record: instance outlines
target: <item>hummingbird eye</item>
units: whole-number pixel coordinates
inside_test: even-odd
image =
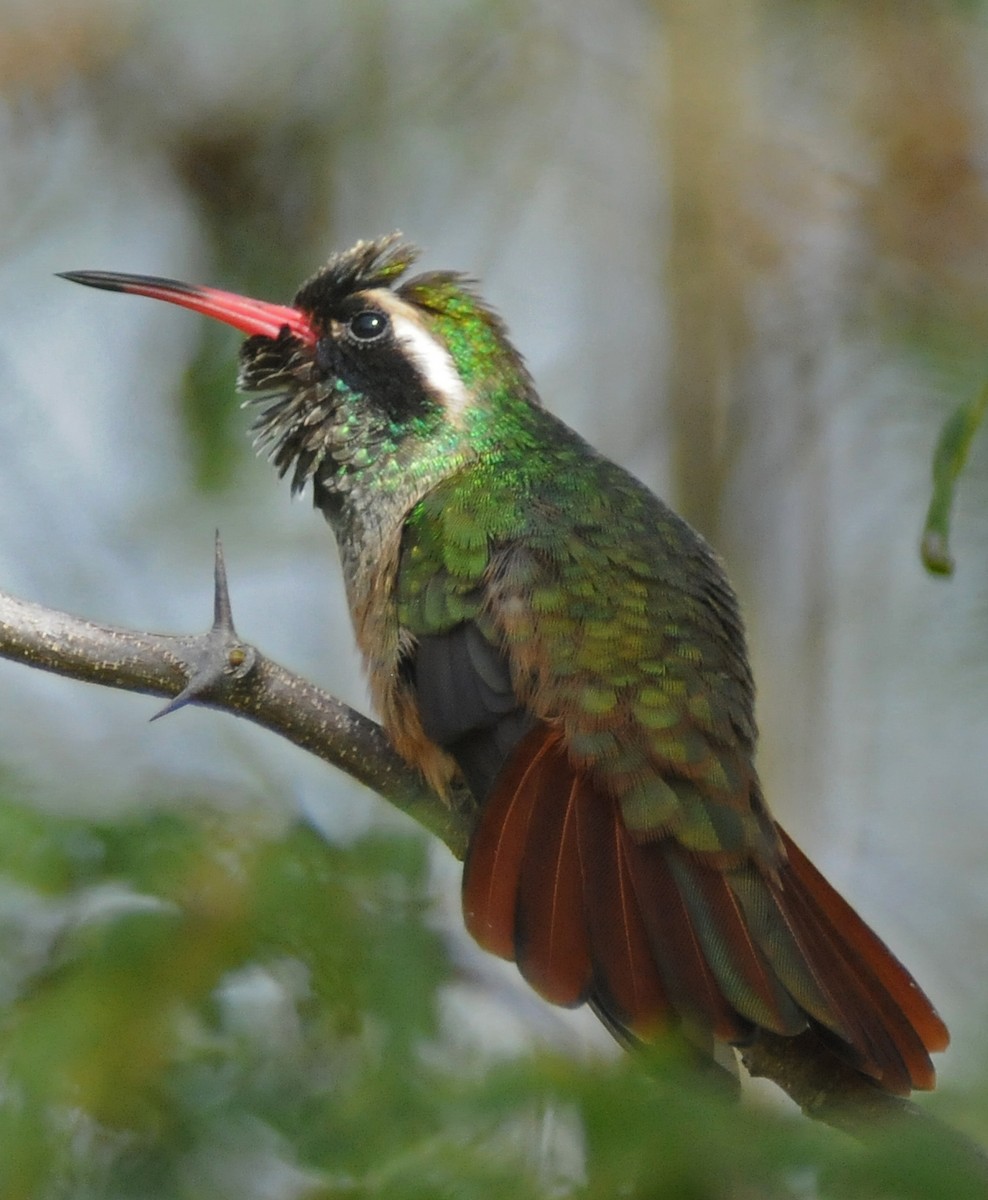
[[[357,341],[366,343],[378,340],[388,332],[389,322],[387,315],[377,310],[362,310],[349,319],[347,326],[348,331],[352,338]]]

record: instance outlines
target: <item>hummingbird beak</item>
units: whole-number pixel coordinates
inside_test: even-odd
[[[299,309],[252,299],[217,289],[184,283],[163,278],[96,271],[60,272],[60,277],[94,288],[150,297],[184,307],[222,321],[248,335],[260,335],[274,340],[286,327],[293,336],[310,346],[316,342],[317,336],[309,318]]]

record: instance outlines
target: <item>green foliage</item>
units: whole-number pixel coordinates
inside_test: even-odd
[[[933,489],[921,544],[921,552],[924,564],[930,573],[944,575],[953,574],[954,564],[949,548],[950,519],[957,481],[967,461],[972,441],[980,428],[988,406],[988,383],[952,412],[943,425],[934,456],[933,467]]]
[[[261,1121],[277,1144],[282,1136],[316,1168],[361,1175],[394,1144],[424,1136],[416,1059],[436,1033],[434,997],[447,969],[439,941],[422,920],[427,898],[425,852],[419,840],[371,838],[345,850],[328,846],[306,827],[275,844],[246,839],[221,825],[162,815],[116,827],[46,819],[12,805],[0,807],[0,868],[13,888],[3,912],[4,941],[12,945],[43,926],[29,966],[7,984],[12,997],[0,1032],[0,1195],[7,1197],[55,1195],[196,1195],[196,1187],[179,1180],[213,1144],[246,1138],[245,1122]]]
[[[181,396],[181,412],[188,433],[187,446],[194,481],[203,491],[220,491],[230,483],[237,463],[247,451],[243,431],[244,420],[234,388],[231,346],[235,343],[228,329],[203,322],[202,338],[196,355],[185,372]]]
[[[272,842],[221,820],[160,814],[119,824],[52,819],[9,803],[0,806],[0,1194],[7,1200],[62,1198],[170,1200],[301,1196],[399,1200],[565,1197],[762,1198],[981,1195],[944,1145],[890,1136],[888,1145],[863,1155],[842,1137],[787,1113],[734,1103],[666,1049],[649,1061],[584,1065],[538,1054],[488,1068],[445,1042],[437,999],[452,978],[442,942],[429,925],[428,851],[420,839],[379,835],[340,849],[303,826]]]

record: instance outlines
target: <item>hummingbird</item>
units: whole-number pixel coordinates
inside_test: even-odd
[[[526,981],[549,1002],[589,1006],[625,1044],[651,1043],[671,1029],[704,1046],[750,1044],[763,1031],[793,1037],[811,1030],[839,1057],[893,1095],[936,1085],[930,1054],[947,1047],[948,1029],[908,971],[805,856],[769,812],[755,768],[754,688],[738,600],[719,560],[703,538],[632,475],[600,454],[542,405],[531,377],[500,319],[460,273],[407,274],[419,252],[394,233],[333,255],[286,306],[156,277],[89,271],[65,273],[75,283],[168,301],[225,322],[247,335],[239,354],[238,386],[259,409],[252,431],[294,493],[307,489],[336,536],[353,625],[375,707],[398,752],[443,796],[464,785],[474,800],[474,826],[464,864],[461,899],[466,927],[484,949],[516,963]]]

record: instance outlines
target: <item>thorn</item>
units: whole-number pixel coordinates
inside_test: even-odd
[[[233,622],[230,596],[220,533],[218,528],[215,532],[214,553],[214,614],[213,631],[222,631],[235,637],[236,633]]]
[[[153,722],[174,712],[190,703],[196,696],[195,680],[193,679],[182,691],[148,719]]]
[[[172,699],[149,719],[155,721],[230,684],[232,680],[242,679],[252,671],[256,660],[256,653],[252,647],[241,642],[233,624],[231,604],[220,535],[217,529],[215,537],[214,566],[214,607],[213,624],[206,633],[190,641],[187,662],[188,676],[186,686]]]

